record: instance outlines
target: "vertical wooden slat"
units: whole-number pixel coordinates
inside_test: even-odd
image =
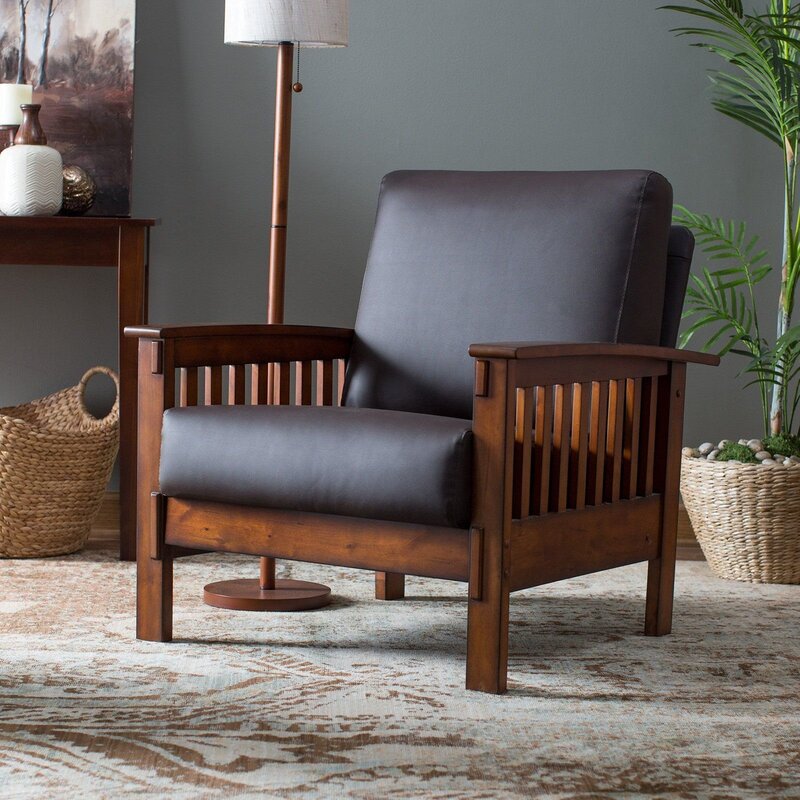
[[[222,369],[220,366],[204,367],[204,405],[218,405],[222,403]]]
[[[517,389],[516,398],[515,453],[514,457],[513,516],[519,519],[530,516],[530,499],[532,454],[531,449],[533,422],[534,394],[533,387],[524,389]]]
[[[308,361],[296,362],[295,391],[295,405],[311,405],[312,401],[312,362]]]
[[[592,403],[590,425],[588,466],[587,473],[587,505],[600,505],[603,501],[605,466],[605,448],[608,413],[608,383],[603,381],[592,383]]]
[[[606,441],[606,453],[604,498],[606,502],[614,502],[620,499],[621,489],[623,435],[625,402],[625,380],[614,380],[609,382],[608,426]]]
[[[573,391],[572,426],[570,445],[571,450],[568,501],[568,507],[580,510],[585,507],[586,499],[588,450],[592,384],[588,383],[575,384]]]
[[[198,402],[198,376],[196,368],[182,368],[180,371],[180,392],[179,403],[180,407],[196,406]]]
[[[266,405],[268,402],[268,387],[269,367],[265,364],[261,365],[253,364],[251,374],[251,404],[256,405]]]
[[[627,499],[635,497],[637,493],[640,420],[641,416],[641,396],[642,382],[640,378],[626,380],[626,386],[623,449],[622,484],[621,492],[623,498]]]
[[[650,496],[653,492],[653,483],[655,452],[655,442],[658,394],[657,389],[658,378],[651,377],[643,379],[642,390],[640,428],[641,432],[638,465],[638,494],[642,496]]]
[[[336,405],[341,407],[344,388],[346,363],[344,359],[339,359],[336,361],[337,367],[337,382]]]
[[[316,366],[316,405],[332,406],[333,402],[333,365],[331,361],[317,361]]]
[[[245,400],[246,374],[245,365],[232,365],[228,367],[228,388],[227,405],[243,405]]]
[[[291,371],[291,364],[285,362],[271,365],[273,368],[275,397],[273,402],[277,405],[290,405]]]
[[[538,386],[536,390],[536,417],[534,433],[534,461],[532,475],[533,514],[538,515],[546,514],[548,510],[551,454],[552,446],[553,416],[553,390],[551,386]]]
[[[555,398],[553,432],[553,461],[551,465],[550,510],[554,512],[561,512],[566,509],[568,493],[570,443],[570,434],[572,411],[572,384],[563,385],[559,384],[555,388]]]

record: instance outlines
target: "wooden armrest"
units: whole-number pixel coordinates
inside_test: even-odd
[[[125,328],[126,336],[139,338],[139,347],[155,347],[169,352],[166,368],[259,364],[282,362],[345,359],[349,357],[353,334],[351,329],[290,325],[262,324],[258,325],[205,325],[137,326]]]
[[[470,344],[469,353],[472,357],[483,359],[523,360],[552,358],[579,358],[586,357],[641,358],[672,362],[693,363],[715,366],[719,364],[721,358],[712,354],[693,351],[653,346],[630,344],[598,343],[513,342]]]
[[[206,337],[255,336],[268,336],[281,337],[290,336],[319,337],[351,341],[353,334],[353,329],[326,327],[278,324],[247,324],[229,325],[207,324],[203,325],[129,326],[125,328],[125,336],[138,338],[171,339]]]

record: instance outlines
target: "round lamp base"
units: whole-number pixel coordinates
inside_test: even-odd
[[[204,587],[204,602],[209,605],[230,610],[255,611],[279,611],[284,612],[316,609],[328,605],[331,600],[331,591],[329,587],[317,583],[287,579],[275,579],[275,589],[261,590],[259,579],[235,579],[211,583]]]

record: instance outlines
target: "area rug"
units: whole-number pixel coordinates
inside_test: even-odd
[[[204,582],[258,573],[256,559],[211,555],[176,562],[175,642],[166,645],[134,639],[134,568],[115,560],[112,549],[95,549],[75,556],[48,560],[0,562],[0,798],[431,798],[716,798],[800,798],[800,588],[746,585],[717,580],[702,562],[679,562],[674,635],[659,640],[641,636],[646,569],[639,565],[513,595],[509,692],[503,698],[464,691],[466,608],[463,585],[409,577],[405,602],[374,601],[371,573],[283,563],[283,572],[328,583],[336,597],[326,610],[287,615],[228,612],[207,607],[199,600]]]

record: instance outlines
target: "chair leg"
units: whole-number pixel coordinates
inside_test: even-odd
[[[172,640],[172,623],[173,561],[171,556],[165,553],[160,560],[152,559],[140,544],[138,556],[137,573],[137,638],[149,641],[167,642]]]
[[[645,624],[645,634],[649,636],[662,636],[671,633],[672,621],[676,554],[672,553],[650,561],[648,567]]]
[[[507,687],[509,613],[509,593],[504,581],[498,577],[497,581],[485,581],[489,584],[481,594],[480,587],[475,587],[470,582],[470,597],[468,609],[466,689],[497,694],[505,693]]]
[[[405,598],[405,575],[401,573],[375,572],[375,599],[388,601],[395,600],[399,600]]]

